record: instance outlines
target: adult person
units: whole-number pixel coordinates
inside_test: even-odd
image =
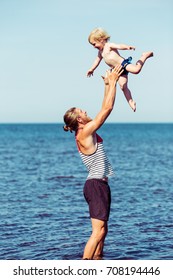
[[[111,195],[110,188],[108,184],[108,177],[114,173],[111,165],[104,150],[102,138],[95,132],[102,126],[113,109],[116,95],[116,85],[119,78],[123,71],[122,66],[118,65],[110,72],[107,71],[105,77],[103,77],[105,86],[104,96],[101,109],[94,119],[91,119],[86,112],[78,108],[74,107],[70,109],[65,113],[64,118],[65,125],[63,130],[68,131],[75,132],[75,137],[80,155],[84,164],[87,168],[89,173],[84,186],[84,196],[89,206],[89,209],[92,226],[92,233],[85,247],[83,255],[83,259],[101,259],[103,252],[104,241],[108,231],[108,227],[107,223],[109,218],[111,199]]]

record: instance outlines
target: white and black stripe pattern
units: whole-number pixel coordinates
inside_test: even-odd
[[[102,142],[98,142],[100,143],[97,143],[97,149],[94,153],[90,155],[86,155],[79,151],[79,153],[81,157],[83,162],[87,169],[89,173],[87,179],[91,179],[95,178],[96,179],[100,179],[113,175],[113,170],[111,165],[108,159],[104,150],[104,147]]]

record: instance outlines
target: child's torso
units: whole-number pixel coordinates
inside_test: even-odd
[[[118,64],[121,64],[124,59],[125,58],[121,57],[118,51],[119,50],[111,50],[110,45],[109,43],[106,43],[102,51],[100,52],[106,64],[110,66],[110,67],[114,67]]]

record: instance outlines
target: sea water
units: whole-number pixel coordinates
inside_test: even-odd
[[[74,134],[64,132],[61,124],[1,124],[0,129],[0,259],[15,260],[51,260],[70,260],[81,259],[84,247],[91,233],[91,227],[88,208],[83,196],[83,187],[87,174],[79,156],[74,139]],[[127,259],[142,260],[156,259],[161,260],[173,260],[173,124],[110,124],[106,123],[98,132],[104,140],[105,149],[116,174],[109,181],[112,194],[112,200],[108,234],[105,242],[104,255],[104,260],[123,260]]]

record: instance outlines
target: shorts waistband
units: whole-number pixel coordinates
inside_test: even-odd
[[[108,182],[108,177],[103,177],[105,178],[88,178],[87,181],[90,180],[99,180],[105,182],[109,183]]]
[[[106,178],[102,178],[101,180],[108,182],[108,177],[104,177]]]

